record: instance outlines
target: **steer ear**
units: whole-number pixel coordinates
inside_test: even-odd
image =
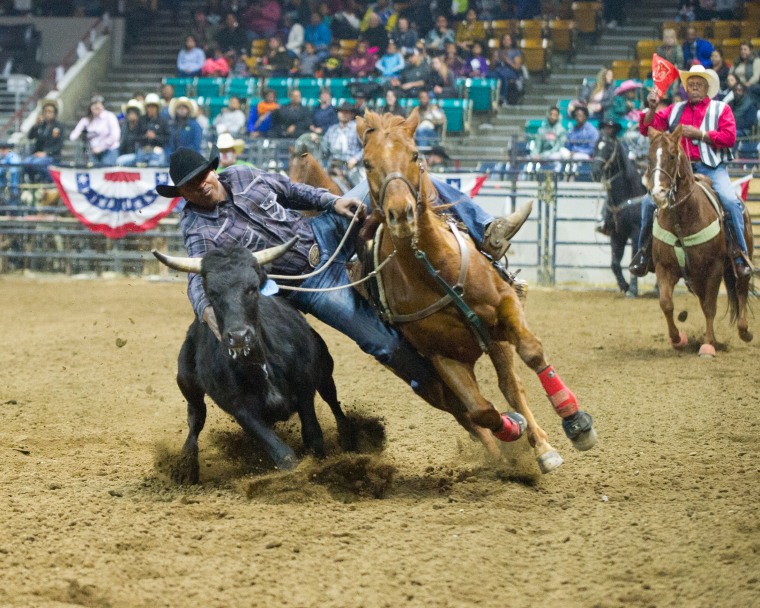
[[[200,273],[202,258],[182,257],[169,256],[157,250],[153,249],[152,252],[155,257],[163,264],[173,269],[180,271],[192,273]]]
[[[252,253],[253,257],[258,261],[261,266],[270,263],[283,255],[296,244],[299,239],[295,236],[285,243],[279,246],[274,247],[255,252]]]

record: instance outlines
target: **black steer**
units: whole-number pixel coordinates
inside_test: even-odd
[[[204,397],[207,393],[223,410],[233,416],[247,433],[258,439],[278,467],[284,469],[294,468],[297,461],[293,450],[279,438],[271,428],[274,422],[287,420],[295,411],[300,417],[304,446],[318,457],[324,457],[323,435],[314,408],[315,390],[328,403],[336,419],[342,448],[351,449],[351,426],[339,404],[332,375],[334,363],[325,343],[300,313],[282,298],[261,295],[260,290],[266,281],[266,273],[250,251],[241,246],[209,251],[202,259],[200,269],[205,291],[215,313],[222,341],[217,340],[208,326],[196,319],[190,327],[179,355],[177,382],[182,393],[187,400],[189,433],[183,448],[184,470],[176,475],[178,481],[194,483],[199,482],[198,437],[204,426],[206,415]],[[187,267],[168,264],[182,271]],[[175,259],[157,255],[162,261]]]

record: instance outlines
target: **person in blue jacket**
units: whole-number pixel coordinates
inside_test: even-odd
[[[171,117],[169,142],[167,148],[167,154],[171,154],[175,150],[182,148],[189,148],[201,154],[202,129],[195,118],[198,112],[198,107],[195,101],[183,96],[171,100],[169,107],[169,113]]]
[[[713,50],[713,45],[707,40],[698,37],[696,28],[692,26],[688,26],[686,34],[686,39],[682,45],[685,65],[686,69],[690,68],[693,65],[700,64],[707,68],[712,68],[712,61],[711,57]]]

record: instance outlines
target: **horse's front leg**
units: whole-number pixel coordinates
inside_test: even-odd
[[[621,262],[624,252],[626,241],[615,233],[611,237],[611,267],[612,271],[615,276],[619,289],[624,293],[628,292],[629,288],[629,284],[626,281],[622,272]]]
[[[521,381],[514,368],[514,352],[512,346],[507,342],[495,342],[490,345],[489,354],[496,370],[498,377],[500,390],[512,408],[524,416],[527,422],[528,439],[536,454],[538,464],[543,473],[547,473],[559,467],[563,462],[562,456],[548,443],[548,435],[538,424],[528,405]]]
[[[686,347],[688,339],[685,333],[678,330],[673,317],[673,292],[675,284],[679,281],[679,276],[674,274],[658,263],[655,270],[659,294],[659,302],[667,324],[670,345],[676,350],[680,350]]]
[[[722,278],[719,268],[717,270],[707,277],[700,289],[695,288],[695,294],[698,296],[700,304],[706,323],[704,339],[699,351],[699,355],[705,357],[714,357],[716,353],[715,348],[714,319],[717,312],[717,300]]]
[[[576,397],[561,379],[555,369],[546,362],[541,341],[528,329],[523,309],[516,295],[512,293],[506,295],[498,305],[497,312],[499,323],[507,341],[515,346],[516,351],[525,364],[535,372],[556,412],[562,419],[563,429],[575,448],[582,451],[590,449],[596,444],[597,438],[590,415],[579,408]]]
[[[499,458],[501,454],[498,444],[493,437],[495,433],[503,434],[506,425],[515,423],[505,419],[481,393],[475,377],[473,365],[438,355],[432,355],[430,358],[439,375],[445,383],[465,406],[467,410],[466,416],[470,422],[469,426],[484,445],[492,456]],[[519,438],[521,429],[517,428],[513,435],[514,439]]]

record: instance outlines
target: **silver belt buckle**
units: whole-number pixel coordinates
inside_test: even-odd
[[[314,243],[311,247],[308,253],[308,262],[311,268],[315,268],[319,265],[320,259],[320,253],[319,248],[317,243]]]

